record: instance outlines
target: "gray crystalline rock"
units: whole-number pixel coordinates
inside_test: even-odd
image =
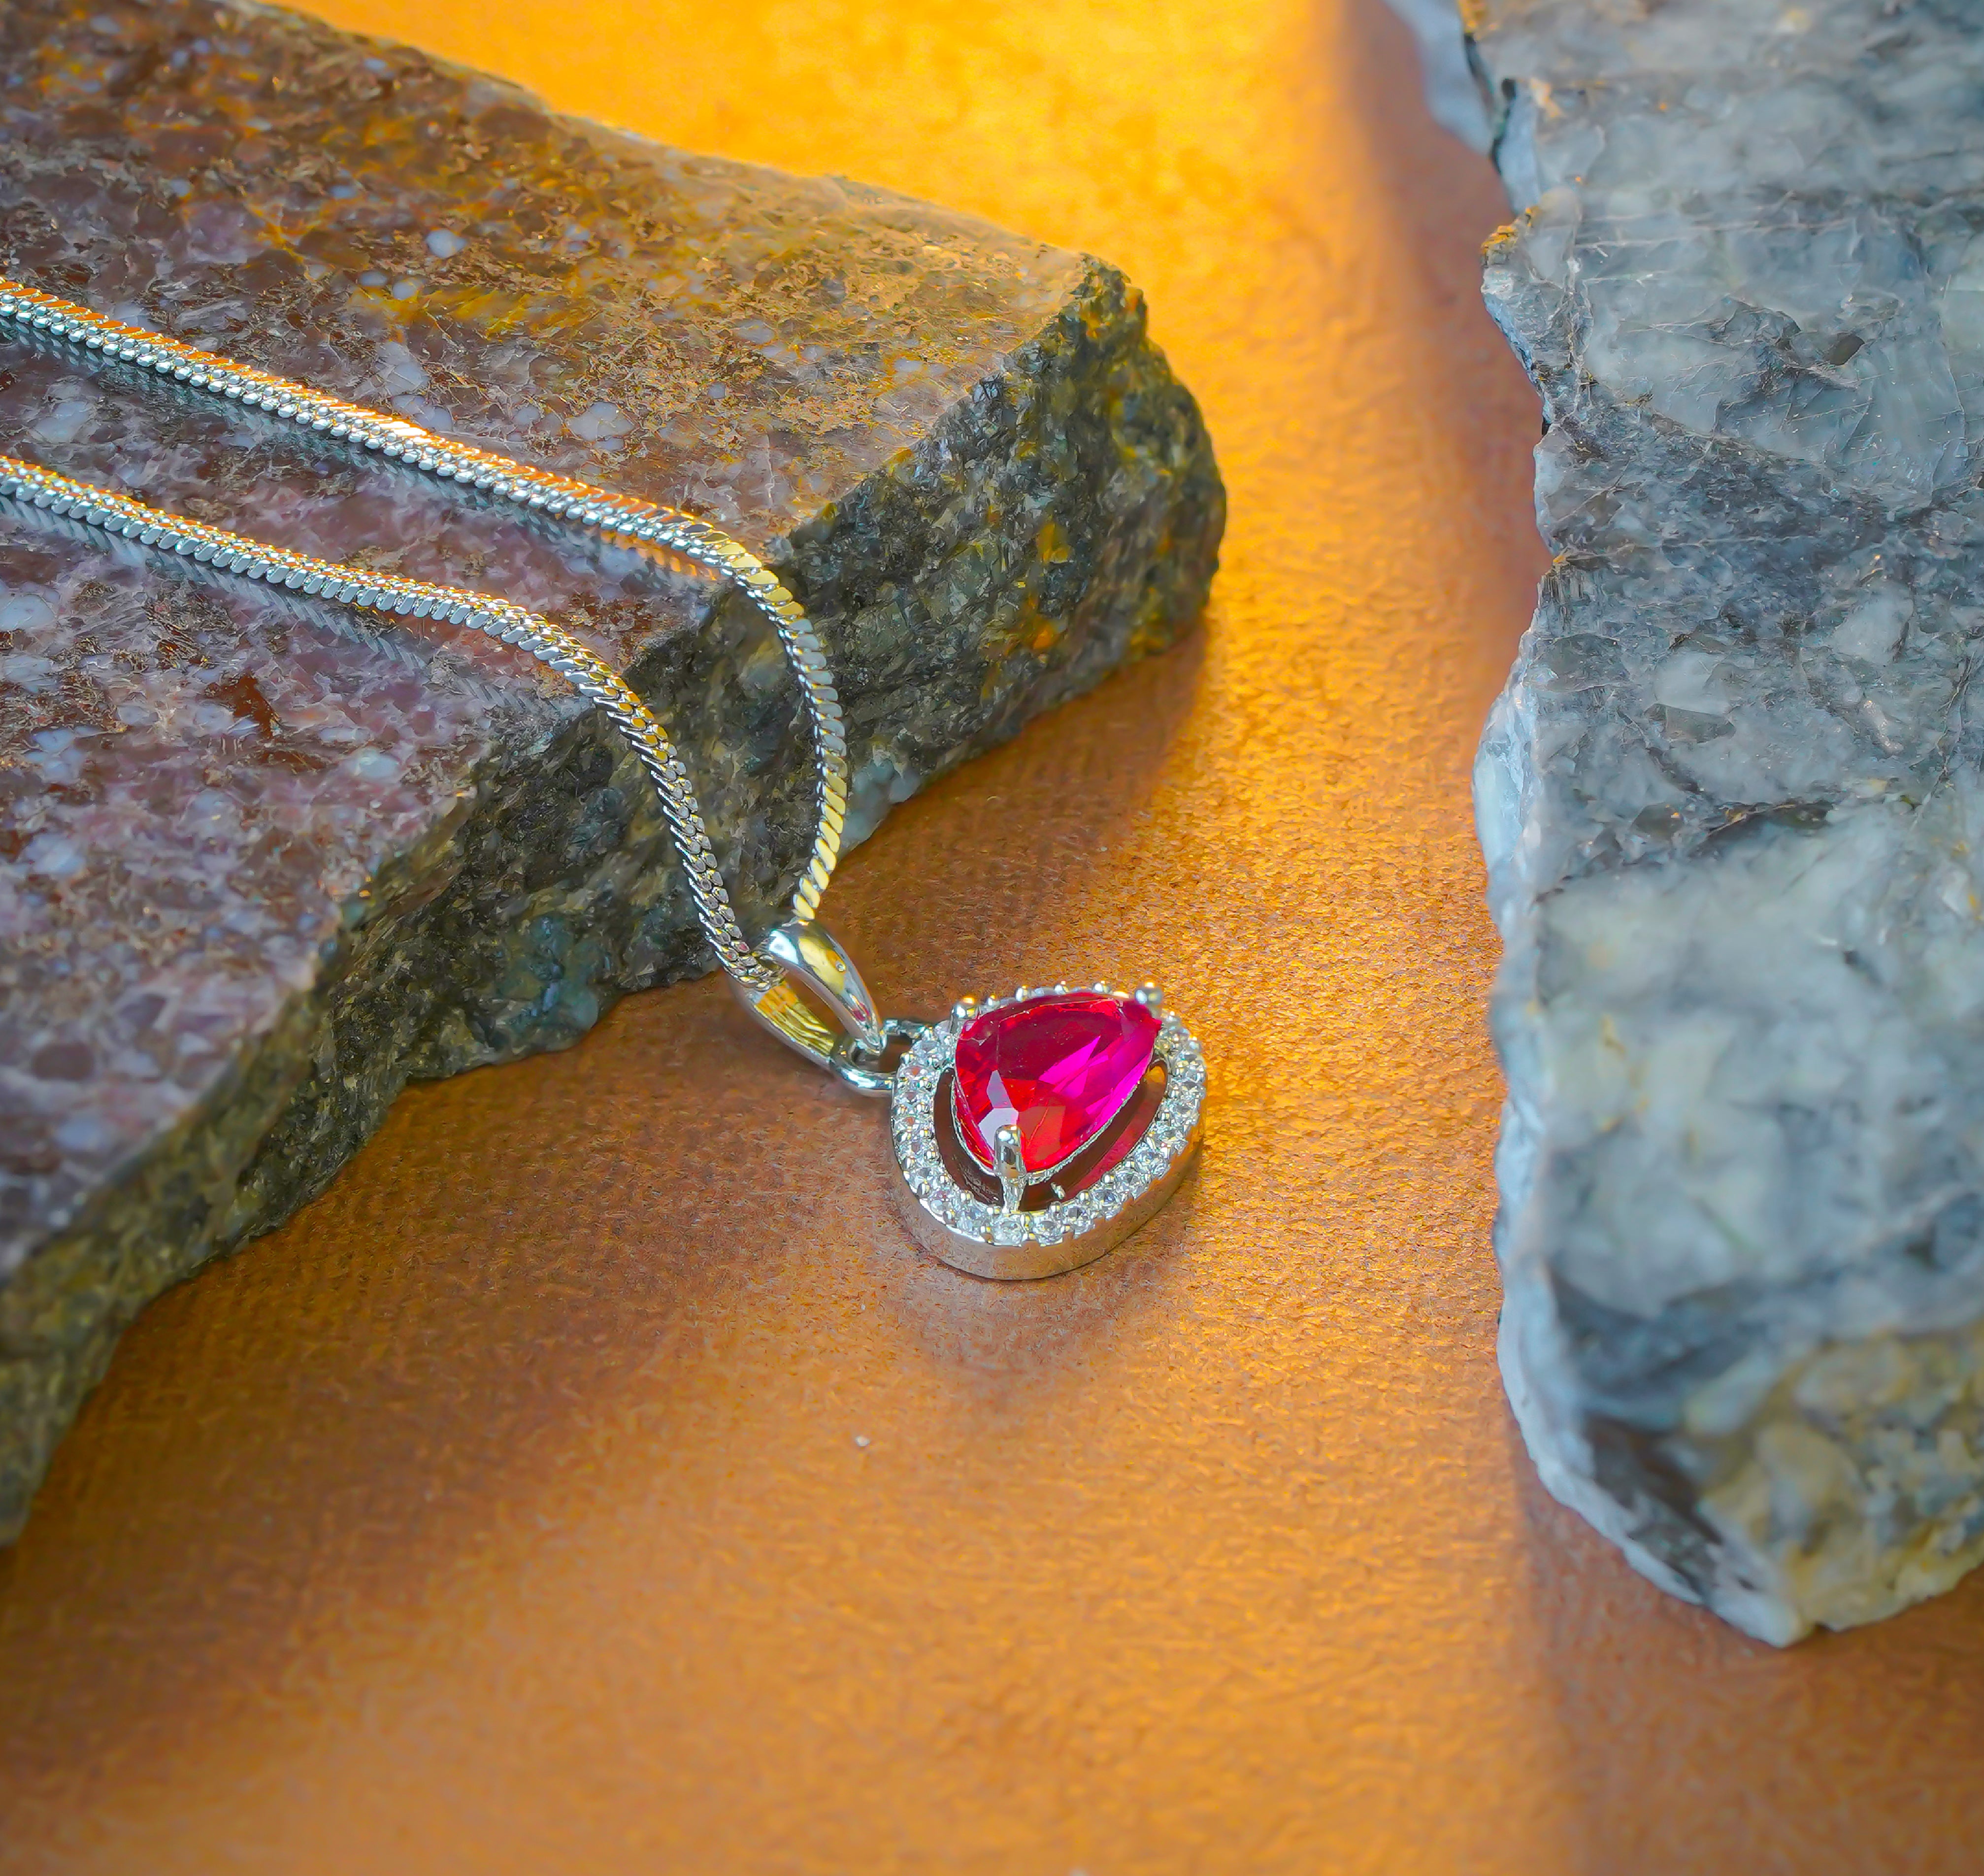
[[[1772,1643],[1874,1619],[1948,1587],[1984,1556],[1984,730],[1973,693],[1984,590],[1984,36],[1973,0],[1490,1],[1473,26],[1473,55],[1500,119],[1496,159],[1521,217],[1487,252],[1486,298],[1543,396],[1537,511],[1555,565],[1480,753],[1477,816],[1506,955],[1493,1017],[1510,1087],[1500,1155],[1503,1372],[1543,1480],[1657,1582]]]

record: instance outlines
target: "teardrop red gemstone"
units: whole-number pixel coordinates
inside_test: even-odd
[[[974,1159],[988,1170],[994,1168],[994,1143],[1000,1128],[1017,1123],[1020,1131],[1022,1160],[1028,1173],[1044,1173],[1081,1149],[1108,1126],[1138,1088],[1151,1060],[1160,1027],[1158,1017],[1135,1000],[1101,992],[1052,994],[990,1009],[966,1024],[956,1045],[953,1087],[960,1138]]]

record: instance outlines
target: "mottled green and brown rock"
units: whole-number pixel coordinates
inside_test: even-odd
[[[0,267],[67,297],[511,453],[703,513],[756,547],[809,606],[835,662],[853,745],[857,835],[925,780],[1185,627],[1206,591],[1223,518],[1222,491],[1198,410],[1147,338],[1138,297],[1111,268],[886,193],[687,156],[551,115],[511,87],[275,12],[170,0],[138,9],[35,0],[0,13]],[[341,616],[12,511],[0,515],[0,1536],[17,1529],[52,1447],[136,1311],[210,1256],[269,1227],[327,1183],[406,1082],[572,1042],[618,994],[709,967],[651,791],[611,730],[527,663],[436,627],[380,634]],[[12,340],[0,342],[0,449],[314,552],[499,591],[556,616],[619,665],[670,723],[692,765],[747,926],[769,921],[809,838],[810,767],[797,693],[753,615],[705,581],[530,522],[235,408]]]

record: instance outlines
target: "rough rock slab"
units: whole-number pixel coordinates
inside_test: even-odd
[[[1503,1371],[1543,1479],[1657,1581],[1771,1642],[1872,1619],[1946,1587],[1984,1556],[1984,733],[1972,696],[1983,609],[1984,39],[1968,0],[1492,2],[1476,25],[1474,55],[1503,116],[1496,158],[1523,216],[1488,251],[1487,299],[1543,394],[1537,512],[1556,563],[1481,751],[1476,798],[1506,957],[1494,1016],[1510,1089],[1500,1152]]]
[[[927,778],[1185,627],[1215,565],[1224,496],[1198,410],[1146,337],[1140,299],[1111,268],[886,193],[691,156],[551,115],[511,87],[276,12],[170,0],[138,8],[31,0],[0,12],[0,266],[52,291],[552,467],[691,508],[739,533],[783,574],[823,628],[850,726],[857,836]],[[0,515],[0,1537],[17,1529],[51,1448],[136,1310],[208,1257],[271,1226],[328,1182],[404,1083],[573,1042],[615,995],[709,967],[648,785],[612,731],[525,659],[437,627],[375,634],[345,615],[109,545],[41,516]],[[0,448],[315,552],[485,587],[551,612],[615,660],[671,723],[697,780],[748,928],[769,922],[809,838],[810,763],[796,693],[756,616],[699,578],[527,521],[242,413],[10,341],[0,344]]]

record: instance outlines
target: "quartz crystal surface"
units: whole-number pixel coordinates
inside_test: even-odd
[[[1476,800],[1506,957],[1494,1016],[1510,1088],[1500,1154],[1504,1374],[1543,1479],[1656,1580],[1771,1642],[1872,1619],[1946,1587],[1984,1556],[1984,747],[1972,686],[1984,609],[1984,38],[1969,0],[1492,1],[1471,22],[1476,63],[1501,119],[1496,158],[1521,217],[1489,247],[1486,297],[1543,396],[1537,510],[1556,562],[1480,753]]]
[[[692,156],[552,115],[511,87],[276,12],[176,0],[114,8],[32,0],[0,9],[0,267],[89,305],[537,462],[689,508],[734,531],[782,572],[822,628],[850,726],[855,838],[928,777],[1185,628],[1203,599],[1223,519],[1222,492],[1198,410],[1146,337],[1139,297],[1111,268],[883,192]],[[710,966],[651,788],[612,730],[528,659],[431,623],[389,630],[13,508],[0,513],[0,1538],[17,1528],[50,1448],[136,1310],[207,1257],[269,1227],[326,1184],[406,1082],[573,1042],[618,994]],[[774,919],[811,837],[810,746],[776,641],[724,589],[648,555],[592,542],[263,418],[9,334],[0,337],[0,450],[328,557],[498,591],[553,615],[628,673],[682,747],[748,928]]]

